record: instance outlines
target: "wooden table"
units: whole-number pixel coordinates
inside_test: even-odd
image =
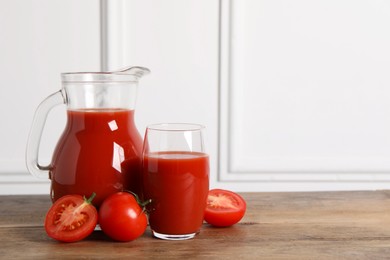
[[[0,196],[0,259],[73,259],[77,258],[92,259],[98,258],[107,259],[135,259],[144,258],[165,259],[169,258],[192,259],[347,259],[390,259],[390,191],[361,191],[363,192],[273,193],[242,193],[248,204],[246,216],[239,224],[229,228],[214,228],[206,224],[203,225],[201,232],[195,239],[183,241],[165,241],[152,238],[149,228],[142,237],[134,241],[125,243],[113,242],[100,231],[95,231],[90,237],[83,241],[69,244],[57,242],[47,237],[43,227],[44,215],[51,204],[48,196]]]

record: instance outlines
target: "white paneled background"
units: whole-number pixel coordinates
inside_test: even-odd
[[[81,1],[73,0],[61,1],[39,0],[34,1],[16,0],[0,0],[0,114],[1,118],[0,135],[0,194],[27,193],[49,193],[49,185],[47,181],[34,179],[27,173],[24,156],[26,143],[35,108],[47,96],[61,87],[60,73],[65,71],[100,70],[100,8],[98,2],[93,0]],[[58,138],[64,122],[64,108],[57,108],[49,118],[49,123],[44,134],[41,152],[41,160],[47,163],[50,159],[54,141]]]
[[[241,191],[288,191],[374,189],[389,189],[390,183],[390,47],[390,2],[377,0],[295,0],[165,0],[83,0],[38,0],[34,1],[14,0],[0,0],[0,117],[0,194],[49,193],[49,181],[32,178],[27,172],[24,161],[25,146],[35,108],[45,97],[60,89],[60,72],[112,70],[129,65],[138,65],[150,68],[152,73],[141,80],[136,113],[136,123],[142,135],[147,124],[162,122],[195,122],[207,125],[206,142],[211,158],[211,186]],[[41,146],[40,158],[43,163],[50,161],[52,151],[65,121],[64,107],[58,107],[50,113]]]

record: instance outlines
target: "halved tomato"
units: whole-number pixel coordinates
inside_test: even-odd
[[[95,193],[88,199],[79,195],[67,195],[60,198],[52,205],[47,214],[45,220],[45,230],[50,237],[63,242],[74,242],[83,239],[92,233],[97,224],[98,216],[97,209],[90,203],[95,196]]]
[[[231,191],[219,189],[213,189],[209,191],[207,200],[207,204],[204,216],[205,221],[214,226],[221,227],[225,227],[233,225],[240,221],[243,217],[245,213],[246,209],[246,203],[244,199],[239,195]]]

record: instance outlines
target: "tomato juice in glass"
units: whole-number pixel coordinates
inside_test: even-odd
[[[208,155],[202,152],[178,151],[167,151],[163,152],[153,152],[144,154],[143,168],[144,194],[146,199],[152,199],[152,203],[148,206],[149,214],[149,221],[151,228],[155,234],[161,234],[180,235],[198,233],[202,225],[209,187],[209,159]]]
[[[94,192],[97,194],[92,203],[98,207],[107,196],[118,191],[129,190],[141,195],[142,184],[141,180],[142,168],[142,139],[137,130],[134,123],[134,110],[120,109],[81,109],[77,110],[67,110],[68,119],[63,133],[57,145],[53,155],[52,166],[49,174],[52,181],[51,196],[54,201],[67,194],[78,194],[88,196]]]

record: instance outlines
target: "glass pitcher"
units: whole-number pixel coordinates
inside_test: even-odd
[[[66,194],[77,194],[88,197],[95,191],[96,196],[93,202],[98,208],[104,198],[118,191],[130,190],[142,197],[141,169],[142,165],[142,139],[135,126],[134,115],[138,81],[142,76],[150,72],[147,68],[139,67],[133,67],[114,72],[68,73],[62,73],[62,89],[48,97],[39,105],[35,114],[27,145],[26,158],[27,167],[31,174],[38,177],[51,178],[51,197],[53,202]],[[39,165],[38,156],[40,141],[47,116],[52,107],[64,103],[67,107],[67,123],[54,151],[51,163],[46,166]]]

